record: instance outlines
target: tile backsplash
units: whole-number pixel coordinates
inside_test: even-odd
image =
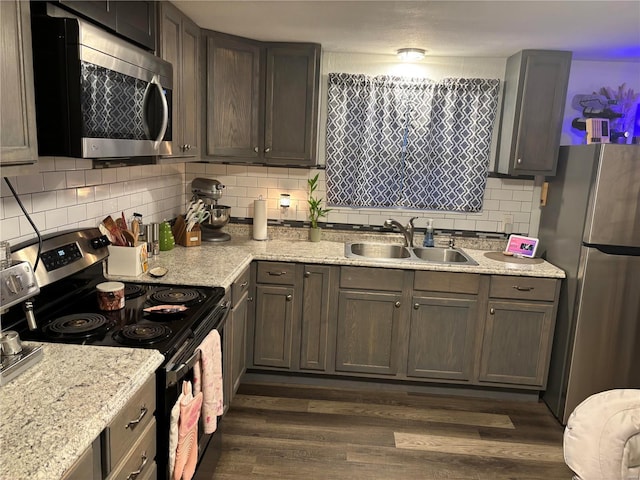
[[[536,210],[539,191],[532,180],[488,178],[482,213],[450,213],[404,209],[358,209],[333,207],[327,218],[320,220],[329,223],[339,223],[381,226],[386,219],[393,218],[403,222],[414,216],[418,217],[415,223],[418,228],[425,227],[427,218],[433,218],[436,229],[494,232],[505,232],[505,218],[511,216],[511,230],[515,233],[529,234],[537,231],[537,219],[531,210]],[[319,172],[319,185],[317,196],[326,198],[324,170],[311,170],[275,167],[191,163],[184,166],[188,191],[191,180],[199,176],[216,179],[226,186],[220,204],[231,206],[231,217],[253,218],[253,201],[261,196],[267,200],[268,218],[278,220],[307,220],[307,180]],[[290,194],[291,206],[286,209],[279,208],[279,198],[282,193]]]
[[[172,218],[183,212],[190,197],[190,185],[193,178],[200,176],[217,179],[227,187],[219,203],[230,206],[232,217],[253,218],[253,201],[261,196],[267,200],[269,220],[307,220],[307,179],[319,172],[319,196],[325,197],[324,170],[314,170],[274,167],[189,163],[92,169],[89,160],[55,157],[40,157],[39,162],[41,173],[9,178],[27,211],[42,234],[70,229],[96,226],[107,215],[117,216],[124,212],[128,219],[135,211],[143,214],[145,223]],[[535,235],[537,231],[537,200],[540,191],[531,180],[489,178],[482,212],[469,214],[420,211],[401,209],[356,209],[335,207],[328,215],[327,222],[380,226],[390,217],[405,223],[411,216],[417,216],[416,227],[424,228],[427,218],[433,218],[435,229],[493,232],[504,232],[505,217],[512,216],[512,232]],[[35,237],[33,230],[3,180],[0,189],[0,238],[15,244]],[[285,210],[280,209],[278,203],[281,192],[291,195],[291,206]]]
[[[39,157],[40,173],[9,178],[21,201],[42,235],[70,229],[97,226],[106,215],[119,216],[123,211],[128,220],[134,212],[142,213],[145,222],[158,221],[174,217],[184,210],[185,196],[185,163],[92,169],[91,160],[57,157]],[[0,239],[9,241],[13,244],[35,238],[35,234],[3,179],[0,189]]]

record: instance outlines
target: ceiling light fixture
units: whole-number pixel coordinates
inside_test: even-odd
[[[403,48],[398,50],[397,51],[397,56],[403,61],[415,61],[422,60],[425,56],[427,50],[416,48]]]

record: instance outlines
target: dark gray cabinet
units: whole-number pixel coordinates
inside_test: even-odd
[[[0,163],[3,169],[3,176],[24,173],[19,166],[12,170],[7,169],[7,165],[26,165],[36,163],[38,158],[32,57],[30,15],[29,2],[19,1],[1,1],[0,5],[2,42],[0,48],[0,55],[2,59],[2,69],[0,85],[0,107],[2,114],[0,118]]]
[[[173,114],[172,125],[172,156],[185,157],[198,157],[200,153],[199,149],[200,131],[201,101],[200,78],[200,28],[169,2],[162,2],[160,14],[160,53],[162,58],[173,64],[173,85],[172,110]]]
[[[302,288],[302,299],[300,329],[300,349],[299,368],[303,371],[309,370],[323,372],[327,371],[329,366],[328,357],[328,349],[330,318],[332,310],[331,288],[333,267],[322,265],[304,265]]]
[[[342,267],[340,274],[336,336],[335,372],[349,372],[395,376],[399,372],[403,347],[403,330],[408,304],[404,301],[403,292],[407,272],[400,270],[360,267]]]
[[[207,48],[206,59],[207,104],[206,125],[204,129],[207,156],[231,162],[251,162],[282,165],[313,166],[316,161],[317,127],[319,88],[320,46],[315,44],[280,44],[264,43],[244,38],[208,31],[205,34]]]
[[[329,353],[333,351],[330,344],[335,335],[331,327],[331,318],[335,316],[335,296],[333,291],[337,275],[337,267],[322,265],[307,265],[279,262],[258,262],[255,268],[256,287],[255,292],[255,306],[251,331],[252,341],[251,368],[281,369],[311,373],[330,372],[332,365]]]
[[[523,386],[530,386],[542,390],[546,387],[546,383],[551,350],[560,281],[552,279],[492,276],[491,280],[490,297],[485,315],[480,354],[478,381]]]
[[[247,366],[247,328],[249,305],[252,300],[250,296],[250,272],[248,268],[233,282],[231,289],[231,308],[224,331],[224,355],[223,364],[225,369],[224,382],[224,393],[227,400],[225,406],[230,404],[238,389]]]
[[[81,15],[90,19],[149,50],[156,51],[156,7],[159,2],[138,0],[126,1],[119,1],[105,0],[101,1],[85,0],[59,0],[59,4]]]
[[[511,175],[555,175],[562,125],[562,121],[569,76],[572,54],[565,51],[523,50],[512,56],[507,60],[501,122],[497,156],[494,168],[496,172]]]

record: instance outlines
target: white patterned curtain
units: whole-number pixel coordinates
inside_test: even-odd
[[[327,201],[330,205],[358,207],[399,207],[434,210],[476,212],[481,210],[488,168],[492,128],[496,112],[499,81],[480,79],[449,79],[436,83],[429,80],[382,76],[375,77],[347,74],[329,74],[326,156],[327,160]]]

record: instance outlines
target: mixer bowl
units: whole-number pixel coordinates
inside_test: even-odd
[[[222,228],[229,222],[230,218],[230,211],[231,207],[222,205],[209,205],[206,210],[210,212],[210,218],[204,223],[202,225],[209,228]]]

